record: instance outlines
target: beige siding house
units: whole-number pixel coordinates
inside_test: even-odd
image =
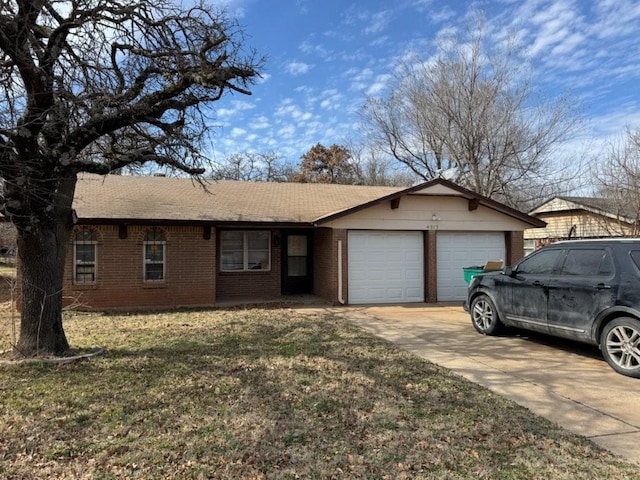
[[[231,301],[259,301],[309,293],[336,304],[403,303],[465,300],[466,290],[462,268],[497,259],[509,264],[523,256],[523,232],[530,227],[543,227],[545,222],[478,195],[441,178],[408,188],[315,184],[264,183],[220,181],[201,185],[183,178],[82,175],[79,179],[73,204],[78,221],[70,244],[65,276],[65,298],[69,305],[92,309],[169,308],[188,306],[212,306]]]
[[[614,202],[608,199],[588,197],[555,197],[534,209],[529,214],[546,222],[546,227],[527,229],[524,233],[525,246],[526,250],[536,249],[546,244],[560,240],[617,237],[638,235],[638,222],[635,213],[629,209],[622,209]]]

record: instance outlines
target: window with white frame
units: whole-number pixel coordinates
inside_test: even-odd
[[[74,237],[74,271],[73,276],[75,284],[86,284],[95,283],[96,279],[97,240],[95,232],[90,229],[84,228],[76,231]]]
[[[166,241],[164,233],[159,228],[155,228],[146,232],[143,241],[144,269],[144,280],[152,282],[155,281],[163,281],[165,278],[165,265]]]
[[[220,235],[220,265],[221,271],[258,271],[270,270],[270,248],[271,236],[270,231],[248,231],[222,231]]]
[[[533,239],[525,239],[524,242],[524,256],[526,256],[535,251],[535,240]]]

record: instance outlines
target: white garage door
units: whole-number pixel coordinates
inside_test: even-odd
[[[348,235],[348,300],[349,304],[424,302],[424,259],[423,234],[419,232],[355,231],[350,231]]]
[[[467,291],[467,285],[464,279],[463,271],[464,267],[483,265],[489,260],[505,260],[505,241],[503,232],[437,232],[437,301],[456,301],[466,299]]]

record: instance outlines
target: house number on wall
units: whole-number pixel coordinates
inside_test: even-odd
[[[436,224],[429,224],[431,225],[426,225],[426,230],[438,230],[438,225]]]

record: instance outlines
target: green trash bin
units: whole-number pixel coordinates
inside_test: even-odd
[[[483,273],[485,270],[484,271],[484,266],[472,266],[468,267],[464,267],[463,269],[464,279],[467,284],[470,284],[473,278],[479,274]]]
[[[503,260],[489,260],[485,265],[465,267],[463,269],[464,279],[467,284],[470,284],[474,277],[482,273],[501,270],[503,266]]]

